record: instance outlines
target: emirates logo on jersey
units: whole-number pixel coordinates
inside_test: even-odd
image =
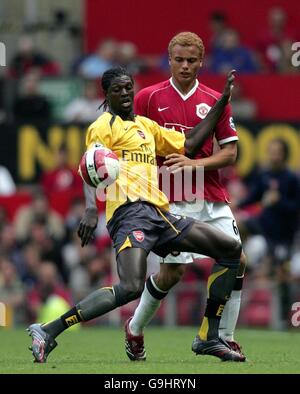
[[[197,105],[196,106],[196,113],[199,118],[204,119],[209,111],[210,111],[211,107],[205,103],[201,103]]]
[[[138,230],[134,231],[133,230],[133,235],[138,242],[143,242],[145,237],[144,233],[142,231]]]
[[[141,130],[137,130],[137,131],[141,138],[146,139],[146,137],[143,131]]]

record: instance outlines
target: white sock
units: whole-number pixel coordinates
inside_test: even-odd
[[[145,326],[151,321],[156,312],[159,308],[162,300],[153,297],[148,290],[146,284],[145,285],[144,290],[141,297],[140,301],[135,311],[132,319],[129,324],[129,328],[132,335],[141,335]],[[167,293],[159,289],[155,283],[151,275],[151,281],[156,290],[162,293]]]
[[[242,290],[232,290],[230,298],[225,305],[221,318],[219,330],[219,336],[223,339],[230,341],[234,341],[234,333],[236,326],[239,314],[240,307],[241,301],[241,296]]]

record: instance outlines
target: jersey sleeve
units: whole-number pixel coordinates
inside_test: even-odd
[[[156,146],[156,154],[163,157],[169,154],[174,153],[179,153],[184,154],[185,150],[184,146],[185,142],[185,135],[177,131],[164,128],[160,126],[155,122],[151,120],[152,124],[152,128]]]
[[[215,136],[217,140],[219,145],[221,145],[238,140],[238,137],[232,115],[231,106],[227,105],[225,108],[223,113],[215,129]]]
[[[90,125],[87,131],[86,138],[86,146],[88,150],[92,145],[96,143],[100,143],[106,147],[110,149],[112,148],[112,130],[107,117],[99,117],[94,123]]]
[[[134,112],[136,115],[145,116],[147,117],[148,115],[148,96],[147,92],[143,89],[135,95],[134,100]]]

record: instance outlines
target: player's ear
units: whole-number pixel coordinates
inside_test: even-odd
[[[172,57],[168,56],[168,61],[169,67],[171,64],[171,58]]]

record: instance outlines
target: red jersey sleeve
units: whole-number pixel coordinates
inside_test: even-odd
[[[135,95],[134,102],[134,113],[137,115],[148,117],[148,94],[145,88]]]
[[[222,145],[233,141],[237,141],[238,137],[234,122],[232,116],[231,106],[228,104],[225,108],[223,113],[215,129],[215,136],[217,140],[219,145]]]

